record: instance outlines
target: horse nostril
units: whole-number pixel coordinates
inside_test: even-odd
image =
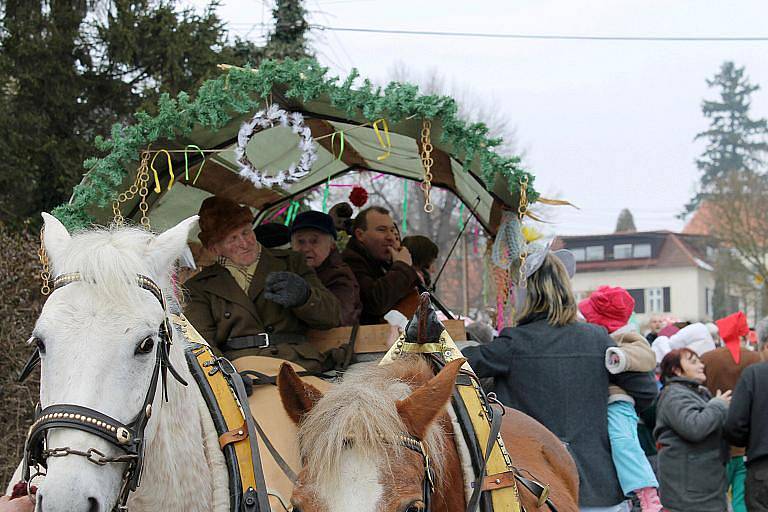
[[[89,496],[88,501],[89,506],[88,511],[91,512],[101,512],[101,508],[97,499]]]

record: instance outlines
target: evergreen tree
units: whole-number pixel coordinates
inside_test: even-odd
[[[0,120],[0,208],[0,217],[18,223],[30,217],[38,224],[37,212],[51,209],[69,198],[72,188],[83,176],[82,162],[94,153],[92,141],[96,135],[107,135],[114,122],[127,121],[136,110],[154,110],[159,94],[166,92],[174,95],[183,90],[193,92],[201,82],[219,73],[216,64],[255,65],[268,54],[274,57],[301,57],[307,54],[305,33],[309,26],[302,17],[305,12],[298,0],[279,0],[275,13],[277,24],[266,48],[261,48],[240,39],[228,43],[225,25],[216,14],[217,2],[212,2],[201,14],[190,8],[177,8],[175,0],[110,0],[103,2],[74,0],[0,0]]]
[[[302,4],[302,0],[277,0],[272,13],[275,20],[275,29],[269,37],[267,46],[265,50],[265,57],[273,59],[283,59],[287,57],[303,57],[312,56],[308,49],[308,43],[306,35],[310,27],[306,18],[307,13]]]
[[[620,213],[618,218],[615,233],[626,233],[630,232],[633,233],[637,231],[634,221],[633,215],[630,210],[625,208]]]
[[[723,63],[718,74],[712,79],[707,81],[708,86],[718,89],[720,98],[716,100],[705,100],[702,105],[702,111],[705,117],[710,119],[710,128],[696,135],[696,139],[703,139],[707,141],[707,146],[701,157],[696,162],[698,168],[702,171],[700,191],[687,207],[689,212],[697,207],[715,181],[732,172],[742,172],[751,173],[760,172],[763,164],[761,157],[768,147],[765,137],[768,133],[768,121],[764,119],[752,119],[749,115],[752,93],[759,90],[759,86],[750,83],[743,67],[737,68],[733,62],[728,61]]]

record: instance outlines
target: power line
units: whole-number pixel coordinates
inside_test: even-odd
[[[425,36],[469,37],[480,38],[545,40],[584,41],[666,42],[768,42],[768,36],[738,36],[734,37],[722,36],[694,36],[690,37],[680,36],[584,36],[574,35],[540,34],[493,33],[465,32],[427,31],[396,29],[361,28],[349,27],[338,27],[318,25],[311,25],[315,29],[342,32],[351,32],[408,35]]]

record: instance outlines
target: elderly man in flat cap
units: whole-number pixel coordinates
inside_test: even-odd
[[[341,321],[339,300],[323,286],[314,271],[306,264],[302,255],[291,251],[270,251],[257,242],[252,226],[254,219],[250,209],[220,197],[210,197],[202,203],[199,214],[200,242],[217,257],[216,263],[206,268],[185,283],[190,296],[184,311],[191,323],[209,343],[230,359],[248,355],[275,357],[295,362],[312,371],[322,371],[334,365],[327,356],[321,353],[307,341],[304,334],[307,329],[327,329],[339,326]]]

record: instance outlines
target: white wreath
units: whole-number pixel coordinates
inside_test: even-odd
[[[271,187],[275,185],[281,186],[287,183],[292,183],[307,175],[317,158],[315,145],[312,138],[311,130],[305,126],[303,116],[297,112],[289,113],[274,104],[267,109],[257,112],[250,121],[243,123],[238,134],[238,143],[235,151],[236,159],[240,166],[239,176],[251,182],[257,187]],[[256,168],[248,158],[246,152],[247,145],[257,128],[266,129],[279,125],[285,127],[290,127],[293,133],[299,136],[298,148],[302,151],[300,160],[291,164],[286,170],[282,170],[271,176]]]

